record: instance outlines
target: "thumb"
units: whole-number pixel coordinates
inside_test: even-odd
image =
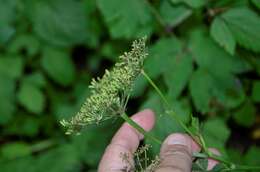
[[[156,172],[191,172],[192,160],[192,146],[193,142],[191,138],[186,135],[180,134],[170,134],[166,139],[163,144],[161,148],[160,156],[161,158],[161,162]]]

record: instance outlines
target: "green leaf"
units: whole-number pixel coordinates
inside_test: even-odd
[[[15,103],[15,81],[11,78],[4,75],[0,72],[0,110],[1,117],[0,118],[0,125],[5,124],[7,124],[11,119],[16,108]]]
[[[16,4],[17,3],[16,0],[0,0],[1,5],[0,8],[0,23],[4,24],[8,24],[12,22],[16,19],[16,14],[15,10]]]
[[[235,40],[231,32],[225,22],[221,18],[217,17],[216,17],[213,22],[211,26],[210,31],[211,35],[217,43],[221,46],[228,52],[232,55],[234,55],[235,48],[235,44],[236,44]]]
[[[83,9],[86,14],[85,19],[87,22],[87,39],[86,43],[89,47],[94,48],[98,48],[100,41],[101,36],[103,36],[104,32],[104,25],[102,20],[100,20],[100,15],[98,14],[97,16],[97,1],[95,0],[83,0],[81,6],[85,8]]]
[[[46,48],[44,51],[44,52],[43,56],[41,60],[42,66],[49,76],[51,78],[56,82],[64,86],[68,86],[68,85],[72,84],[75,79],[75,75],[76,75],[75,71],[75,67],[72,61],[66,52],[51,48]]]
[[[232,56],[219,46],[210,38],[208,34],[201,29],[197,29],[192,32],[190,42],[190,46],[192,53],[193,54],[197,64],[201,67],[208,69],[211,73],[218,75],[226,75],[230,73],[240,73],[245,71],[249,68],[248,67],[244,60],[239,56]]]
[[[4,158],[8,159],[12,159],[28,155],[32,152],[31,151],[30,146],[28,144],[20,142],[17,142],[13,143],[9,143],[3,146],[1,150],[1,153]]]
[[[41,91],[40,89],[33,85],[29,83],[23,82],[20,87],[17,97],[20,104],[23,106],[29,111],[33,113],[39,114],[40,113],[43,111],[45,104],[45,99],[44,95]]]
[[[214,84],[216,89],[213,90],[213,94],[216,98],[222,105],[223,106],[229,108],[235,108],[241,104],[245,99],[245,93],[243,89],[242,82],[237,78],[232,75],[228,75],[228,74],[224,76],[211,76],[215,79]]]
[[[205,139],[206,143],[206,144],[219,149],[222,150],[224,147],[226,142],[230,135],[230,131],[226,124],[225,125],[225,121],[220,118],[214,118],[207,120],[204,124],[203,131],[203,135]]]
[[[246,164],[251,165],[259,165],[260,163],[260,159],[255,157],[259,157],[260,153],[260,148],[255,146],[251,146],[244,156],[244,160]],[[260,170],[258,170],[252,170],[252,172],[256,172]]]
[[[219,163],[215,165],[212,170],[209,171],[212,172],[220,172],[225,171],[227,167],[226,166],[226,165],[222,163]]]
[[[192,172],[207,172],[208,170],[207,171],[208,163],[208,159],[199,159],[194,163],[192,163]]]
[[[60,103],[56,105],[55,104],[53,112],[55,115],[57,119],[57,121],[61,121],[63,119],[67,119],[71,118],[75,113],[76,115],[77,109],[75,106],[76,105],[72,105],[68,103]]]
[[[178,39],[174,38],[162,38],[159,40],[151,47],[149,51],[149,55],[148,59],[145,64],[144,68],[151,78],[157,78],[157,77],[168,69],[169,69],[171,65],[175,58],[175,56],[181,52],[181,43]]]
[[[160,13],[162,17],[167,24],[172,27],[175,27],[180,24],[192,14],[192,10],[187,7],[183,5],[173,5],[167,0],[163,0],[160,6]]]
[[[254,5],[259,9],[260,9],[260,0],[251,0]]]
[[[33,171],[41,172],[45,172],[46,170],[47,165],[48,167],[48,171],[51,172],[72,172],[70,171],[79,172],[80,170],[79,165],[80,160],[77,152],[77,148],[75,147],[71,144],[64,144],[57,147],[43,153],[36,157],[33,164],[35,166],[35,170]]]
[[[253,84],[252,93],[251,98],[252,96],[253,101],[258,102],[260,102],[260,81],[258,80],[259,81],[254,81]]]
[[[249,59],[252,60],[253,66],[256,71],[256,72],[258,75],[259,77],[260,75],[260,58],[256,57],[252,58]]]
[[[77,104],[81,107],[84,102],[86,98],[86,97],[90,95],[90,91],[91,91],[90,89],[86,89],[86,83],[90,83],[91,81],[91,77],[88,72],[83,72],[81,76],[80,81],[76,82],[75,87],[74,85],[73,96],[75,96],[77,99]]]
[[[26,172],[34,172],[36,171],[35,167],[35,163],[34,158],[36,157],[31,156],[27,156],[25,157],[17,158],[17,159],[10,161],[4,161],[0,162],[1,170],[3,172],[24,172],[24,169],[26,169]]]
[[[77,151],[77,152],[83,161],[89,165],[93,167],[97,167],[104,151],[107,146],[109,143],[112,137],[118,128],[118,122],[112,124],[111,121],[107,121],[107,122],[102,124],[102,126],[91,126],[87,127],[85,132],[82,132],[82,135],[79,137],[74,137],[73,140],[73,145]]]
[[[235,0],[237,1],[229,0],[219,0],[212,3],[212,4],[214,7],[214,9],[218,8],[225,7],[229,6],[230,8],[234,7],[245,6],[249,5],[248,1],[242,0]],[[225,8],[225,10],[221,11],[223,10],[219,11],[214,11],[218,13],[214,13],[217,14],[213,16],[215,16],[220,13],[217,12],[222,12],[226,10]]]
[[[18,36],[11,42],[11,43],[8,47],[8,52],[11,53],[17,53],[17,54],[21,52],[21,51],[25,51],[26,55],[30,56],[34,56],[35,55],[39,52],[40,48],[40,43],[38,39],[36,39],[36,37],[32,35],[27,34],[23,34]]]
[[[255,121],[256,110],[253,104],[252,104],[249,100],[245,102],[233,115],[233,117],[238,124],[246,127],[249,127],[253,125]]]
[[[207,71],[203,70],[196,70],[198,71],[194,72],[190,81],[189,86],[190,93],[196,108],[197,109],[201,112],[204,113],[210,111],[210,107],[209,106],[211,98],[212,98],[211,89],[214,87],[213,80]]]
[[[260,37],[259,33],[260,27],[260,18],[256,13],[251,10],[247,8],[242,7],[240,8],[234,8],[229,10],[221,16],[224,19],[232,33],[238,44],[239,44],[245,48],[246,48],[255,52],[260,52]]]
[[[42,119],[37,118],[33,116],[32,117],[28,117],[28,115],[25,111],[25,113],[20,112],[16,112],[16,114],[15,119],[8,123],[8,126],[5,127],[4,133],[5,133],[8,135],[15,135],[24,136],[33,137],[37,136],[38,133],[40,128],[40,123]]]
[[[111,1],[103,0],[98,0],[97,2],[100,10],[109,29],[110,35],[114,38],[133,38],[140,37],[145,35],[149,35],[153,29],[152,24],[153,20],[150,12],[145,0],[125,0],[122,4],[122,0],[109,0]]]
[[[0,44],[3,44],[10,40],[11,38],[15,33],[16,32],[16,28],[12,26],[13,22],[15,22],[16,18],[16,0],[0,0],[0,21],[1,25],[0,30]]]
[[[0,30],[0,44],[4,44],[12,38],[12,35],[13,37],[15,33],[15,29],[13,27],[9,26],[3,26],[5,27],[1,27]]]
[[[11,56],[1,57],[0,60],[0,73],[2,73],[8,76],[9,77],[16,79],[20,77],[22,74],[24,66],[23,60],[21,56],[13,56],[9,55]]]
[[[195,72],[194,72],[190,81],[189,86],[190,93],[194,104],[195,104],[196,109],[203,113],[209,112],[214,110],[214,104],[217,108],[219,103],[221,106],[228,108],[234,108],[238,106],[244,101],[245,97],[241,84],[234,76],[230,75],[218,76],[210,74],[209,71],[202,68],[200,68]]]
[[[169,62],[169,65],[163,74],[164,79],[169,91],[169,96],[173,98],[177,98],[181,93],[185,87],[189,80],[193,70],[192,58],[190,54],[180,54],[176,56]]]
[[[199,136],[200,134],[200,126],[199,119],[195,117],[194,118],[191,114],[190,117],[190,124],[189,129],[194,136]]]
[[[190,6],[190,7],[197,8],[201,7],[207,2],[204,0],[170,0],[174,3],[184,3]]]
[[[123,49],[126,49],[126,45],[120,41],[106,41],[108,42],[104,42],[102,46],[100,51],[102,56],[103,56],[109,60],[115,62],[118,60],[118,56],[120,56],[120,53],[121,55]]]
[[[242,150],[235,149],[237,148],[229,147],[231,148],[227,148],[227,151],[228,159],[237,164],[242,164],[243,156],[244,156],[241,151]]]
[[[47,83],[46,79],[42,73],[40,72],[35,71],[35,72],[25,76],[23,80],[28,83],[32,84],[40,88],[41,88],[45,87]]]
[[[131,93],[131,97],[133,98],[142,96],[145,90],[148,85],[148,83],[146,79],[145,79],[143,75],[139,75],[134,82],[133,89]]]
[[[32,8],[32,12],[30,13],[30,17],[33,22],[33,28],[37,35],[41,38],[48,43],[58,46],[70,46],[70,45],[82,43],[87,40],[87,22],[83,7],[80,1],[66,0],[54,0],[52,1],[34,1]]]

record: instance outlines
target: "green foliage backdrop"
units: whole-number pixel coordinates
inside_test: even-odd
[[[128,50],[132,40],[148,35],[149,55],[145,63],[145,70],[160,86],[167,96],[175,110],[183,121],[187,121],[191,113],[200,118],[203,123],[202,129],[208,145],[220,149],[223,155],[238,163],[259,164],[260,149],[259,145],[260,133],[260,14],[260,0],[116,0],[0,0],[0,156],[0,166],[1,172],[43,172],[47,170],[51,172],[67,172],[94,171],[106,146],[114,133],[122,122],[121,120],[109,121],[99,126],[88,127],[81,136],[65,136],[63,128],[59,124],[59,120],[70,117],[75,114],[86,97],[89,93],[87,88],[91,78],[104,74],[104,68],[109,68],[117,59],[119,55]],[[136,81],[128,108],[129,114],[145,108],[151,108],[156,112],[157,120],[153,133],[162,139],[172,132],[183,132],[176,122],[166,119],[159,98],[141,75]],[[158,154],[158,146],[154,145],[151,151]]]

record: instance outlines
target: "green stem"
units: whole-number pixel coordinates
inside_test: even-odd
[[[216,160],[225,164],[228,166],[228,169],[222,170],[225,171],[242,170],[260,170],[260,166],[255,166],[241,165],[235,164],[229,161],[222,157],[215,155],[211,153],[209,154],[205,153],[201,153],[195,152],[193,153],[193,157],[200,158],[210,158]]]
[[[170,110],[171,111],[167,111],[166,115],[167,114],[171,117],[178,122],[178,123],[193,139],[201,146],[203,151],[204,151],[209,155],[211,155],[207,148],[203,138],[202,137],[198,138],[192,133],[189,129],[179,118],[175,113],[174,111]],[[148,73],[147,75],[143,69],[141,72],[142,74],[148,81],[156,91],[159,95],[167,107],[167,109],[171,109],[170,104],[167,100],[166,98],[161,91],[148,75]],[[220,157],[212,157],[214,156],[213,154],[211,158],[213,159],[217,158],[216,160],[220,161],[225,163],[226,161],[224,159],[220,159]]]
[[[200,158],[210,158],[216,160],[220,162],[222,162],[230,166],[233,164],[223,158],[215,155],[213,154],[202,153],[198,152],[194,152],[193,155],[193,157]]]
[[[225,164],[229,167],[229,169],[225,169],[225,171],[240,170],[260,170],[260,166],[255,166],[241,165],[235,164],[229,161],[222,157],[215,155],[211,153],[199,153],[195,152],[194,154],[193,152],[193,157],[202,158],[210,158],[216,160]]]
[[[193,134],[188,128],[179,118],[175,113],[174,111],[168,111],[167,114],[168,114],[179,123],[179,126],[180,124],[182,128],[193,138],[194,138],[194,140],[198,142],[196,136],[193,135]],[[201,145],[200,141],[199,144]]]
[[[210,158],[218,161],[223,163],[227,165],[232,169],[239,170],[256,170],[260,169],[260,167],[258,166],[252,166],[240,165],[236,165],[222,157],[214,155],[208,150],[203,138],[202,137],[201,135],[199,138],[199,142],[198,139],[189,129],[179,118],[175,113],[175,112],[171,110],[166,113],[176,120],[189,135],[201,146],[203,151],[205,151],[205,153],[200,153],[194,154],[194,157],[206,158]],[[141,71],[142,74],[148,81],[156,91],[159,95],[167,107],[167,109],[171,109],[170,104],[167,100],[166,98],[161,91],[148,75],[146,74],[144,70]]]
[[[231,167],[232,166],[234,166],[234,164],[222,157],[215,155],[211,153],[209,155],[208,153],[208,158],[210,158],[216,160],[225,164]]]
[[[145,136],[145,137],[150,139],[154,141],[155,142],[160,145],[162,142],[160,140],[156,138],[151,134],[147,132],[134,121],[130,118],[128,117],[126,113],[122,113],[124,114],[121,114],[121,116],[125,121],[139,132]]]
[[[235,165],[235,169],[233,170],[260,170],[260,166],[255,166],[241,165]]]
[[[146,74],[144,70],[141,71],[142,74],[148,81],[156,91],[159,95],[167,107],[167,109],[171,109],[170,104],[167,100],[166,98],[161,91],[148,75]],[[168,116],[169,115],[180,124],[182,128],[183,127],[185,131],[189,134],[194,138],[195,138],[195,137],[185,124],[183,123],[175,113],[175,112],[171,110],[172,111],[167,111]]]
[[[193,152],[192,156],[195,158],[208,158],[208,155],[204,153],[197,152]]]
[[[141,73],[148,81],[156,91],[162,99],[167,106],[169,107],[171,105],[169,103],[161,91],[152,80],[145,72],[144,70],[141,70]]]

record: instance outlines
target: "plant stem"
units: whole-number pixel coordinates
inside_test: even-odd
[[[209,155],[208,153],[208,158],[210,158],[216,160],[225,164],[231,167],[232,166],[234,166],[234,164],[222,157],[215,155],[211,153]]]
[[[161,91],[148,75],[146,74],[144,70],[141,71],[142,74],[148,81],[156,91],[159,95],[167,107],[167,109],[170,109],[169,111],[166,111],[166,113],[176,120],[191,137],[201,146],[203,151],[205,151],[205,153],[200,153],[194,154],[194,157],[205,158],[210,158],[216,160],[225,164],[232,168],[229,170],[259,170],[260,168],[260,166],[253,166],[241,165],[237,165],[229,161],[222,157],[218,156],[215,155],[210,152],[209,151],[201,135],[200,134],[199,139],[197,138],[196,137],[189,129],[179,118],[175,113],[175,112],[171,110],[170,103],[168,102],[166,98]]]
[[[156,91],[159,95],[165,104],[166,104],[167,108],[167,109],[171,109],[170,104],[167,100],[166,98],[161,91],[152,80],[145,72],[143,69],[141,72],[142,74],[148,81]],[[184,130],[193,137],[195,138],[195,137],[185,124],[183,123],[175,113],[174,111],[170,110],[171,111],[167,111],[168,116],[169,115],[177,121],[181,127],[183,127]]]
[[[260,166],[255,166],[241,165],[235,165],[235,169],[233,170],[260,170]]]
[[[121,116],[125,121],[139,132],[145,136],[145,137],[150,139],[154,141],[155,142],[160,145],[162,142],[158,139],[156,138],[151,134],[147,132],[134,121],[130,118],[128,116],[126,113],[122,113]]]
[[[189,129],[179,118],[175,113],[174,111],[170,110],[171,111],[166,111],[166,115],[167,114],[175,120],[176,120],[181,127],[191,136],[194,140],[195,141],[202,147],[202,150],[206,152],[208,157],[215,159],[224,163],[227,163],[227,161],[226,161],[220,157],[217,157],[211,154],[208,150],[204,141],[202,137],[200,135],[199,140]],[[148,73],[147,75],[143,69],[141,72],[142,74],[148,81],[156,91],[159,95],[167,107],[167,109],[171,109],[170,104],[167,100],[166,98],[161,91],[148,75]],[[228,163],[230,164],[229,161]],[[213,156],[210,156],[211,155]]]
[[[193,152],[193,157],[202,158],[210,158],[218,161],[227,165],[230,168],[223,170],[225,171],[242,170],[260,170],[260,166],[255,166],[241,165],[235,164],[229,161],[222,157],[215,155],[211,153],[207,154],[209,153],[199,153],[195,152],[194,154]]]
[[[168,113],[166,114],[168,114],[179,123],[179,126],[180,124],[182,128],[193,138],[194,138],[195,141],[199,142],[200,146],[201,144],[196,137],[196,136],[193,135],[193,134],[188,128],[179,118],[175,113],[174,111],[168,111]]]
[[[152,80],[145,72],[144,70],[141,70],[141,73],[148,81],[156,91],[162,99],[167,106],[169,107],[171,105],[169,103],[161,91]]]

